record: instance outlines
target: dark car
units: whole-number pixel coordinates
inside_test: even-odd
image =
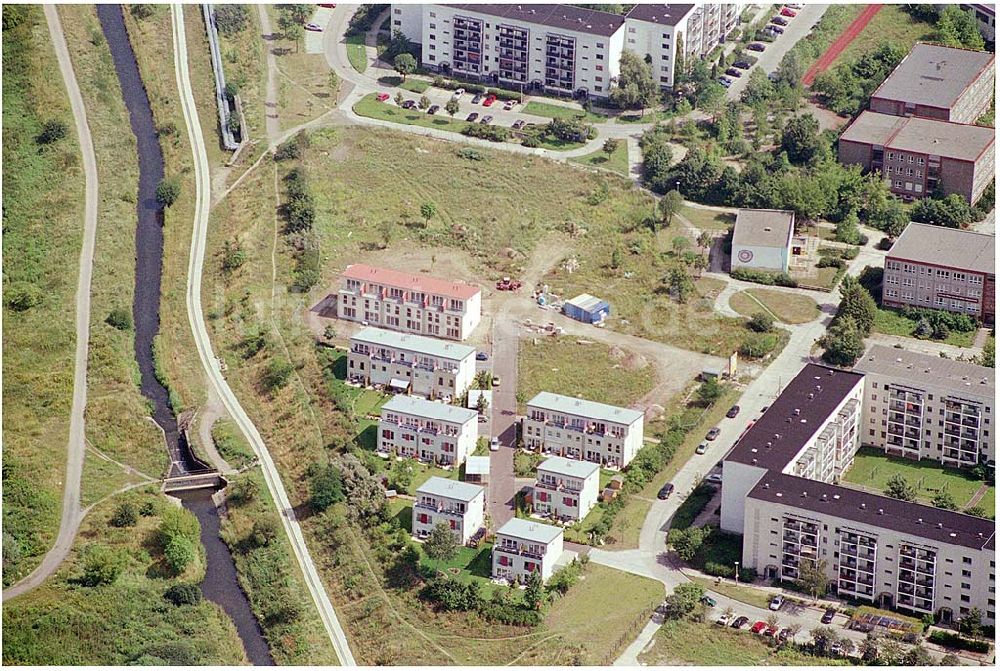
[[[477,112],[472,112],[466,117],[466,121],[469,122],[474,122],[478,119],[479,115]]]
[[[706,435],[706,440],[713,441],[718,437],[721,431],[719,427],[713,427]]]
[[[735,418],[739,414],[740,410],[740,405],[734,405],[727,411],[726,416],[728,418]]]
[[[440,109],[440,105],[432,105],[427,109],[427,114],[433,115],[437,113]]]
[[[482,101],[483,97],[482,95],[478,94],[473,97],[472,101],[472,104],[478,104]]]
[[[402,108],[409,109],[416,107],[416,102],[412,100],[405,100],[401,105]]]
[[[761,52],[765,51],[765,45],[757,42],[755,42],[748,45],[747,48],[748,50],[757,52]]]
[[[726,75],[731,77],[738,78],[742,77],[742,71],[733,67],[729,67],[725,72]]]
[[[525,120],[519,119],[513,123],[511,127],[515,130],[519,130],[523,128],[525,124]]]
[[[667,483],[658,491],[657,498],[661,500],[667,500],[674,491],[674,485],[671,483]]]
[[[836,611],[834,608],[827,608],[822,617],[820,621],[824,624],[829,624],[833,621]]]
[[[771,25],[766,28],[764,32],[769,32],[773,35],[777,35],[784,34],[784,28],[777,25]]]
[[[488,356],[486,352],[480,351],[476,353],[476,359],[479,361],[484,361],[488,360]]]
[[[792,632],[789,628],[782,628],[778,633],[778,640],[784,643],[788,639]]]
[[[771,19],[771,23],[780,26],[788,26],[788,20],[781,16],[776,16]]]
[[[727,77],[723,76],[718,78],[718,82],[723,86],[728,89],[732,84],[733,80]]]
[[[747,625],[749,622],[749,618],[745,616],[739,616],[734,620],[730,626],[733,628],[740,629]]]
[[[746,70],[752,67],[752,65],[749,61],[740,60],[733,63],[733,66],[740,69]]]
[[[717,604],[716,600],[711,597],[707,595],[701,596],[700,602],[705,605],[711,608],[715,607]]]

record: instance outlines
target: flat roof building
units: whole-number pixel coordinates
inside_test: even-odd
[[[466,461],[467,457],[475,450],[478,433],[477,411],[411,396],[396,395],[382,406],[378,430],[378,449],[381,453],[416,459],[436,465],[457,467]]]
[[[769,209],[739,209],[735,223],[732,246],[731,269],[741,268],[779,272],[788,272],[791,253],[794,230],[794,213],[790,211]]]
[[[464,544],[484,526],[485,492],[482,486],[433,476],[417,488],[412,514],[412,534],[418,538],[426,538],[437,525],[444,522],[456,537],[460,544]]]
[[[553,518],[557,520],[575,522],[583,519],[597,503],[599,493],[600,469],[596,463],[558,457],[550,457],[538,465],[535,483],[533,489],[532,510],[537,515]]]
[[[563,305],[563,311],[566,316],[578,321],[591,324],[596,324],[604,321],[610,313],[610,305],[605,301],[589,294],[581,294],[573,298],[565,301]]]
[[[539,572],[544,583],[553,574],[555,565],[563,551],[563,528],[538,522],[521,519],[514,517],[497,530],[492,557],[492,576],[497,579],[503,579],[512,582],[523,582],[531,573]]]

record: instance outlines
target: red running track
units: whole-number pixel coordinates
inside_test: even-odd
[[[851,43],[881,9],[884,5],[868,5],[806,72],[802,79],[802,83],[806,86],[810,86],[817,75],[825,71]]]

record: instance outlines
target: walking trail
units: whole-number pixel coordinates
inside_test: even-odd
[[[859,15],[842,33],[807,71],[801,81],[806,86],[811,86],[817,75],[827,70],[837,58],[854,40],[881,9],[883,5],[868,5]]]

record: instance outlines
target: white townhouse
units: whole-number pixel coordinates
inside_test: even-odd
[[[485,489],[481,486],[440,477],[434,475],[418,488],[412,512],[412,534],[420,539],[426,538],[437,525],[442,522],[446,523],[461,544],[465,545],[475,533],[484,527]]]
[[[397,395],[382,406],[378,432],[378,451],[416,459],[438,465],[460,466],[475,449],[478,432],[477,411],[411,396]]]
[[[532,572],[539,572],[544,583],[550,578],[563,551],[563,528],[551,525],[517,518],[513,518],[501,527],[497,532],[492,554],[492,578],[503,579],[513,582],[523,582]]]
[[[382,386],[393,391],[449,401],[461,395],[472,385],[475,374],[475,349],[469,346],[416,335],[403,334],[367,326],[350,338],[347,380],[369,386]]]
[[[610,468],[625,468],[641,447],[643,439],[643,412],[548,392],[541,392],[528,402],[522,432],[525,448],[575,459],[589,461]]]
[[[481,289],[474,285],[361,264],[351,264],[341,273],[341,284],[338,294],[338,314],[341,318],[397,331],[462,341],[469,336],[481,320]]]
[[[583,519],[597,503],[599,488],[599,466],[595,463],[558,457],[549,457],[537,467],[532,499],[533,512],[537,515],[554,518],[559,521],[568,521],[575,522]]]

